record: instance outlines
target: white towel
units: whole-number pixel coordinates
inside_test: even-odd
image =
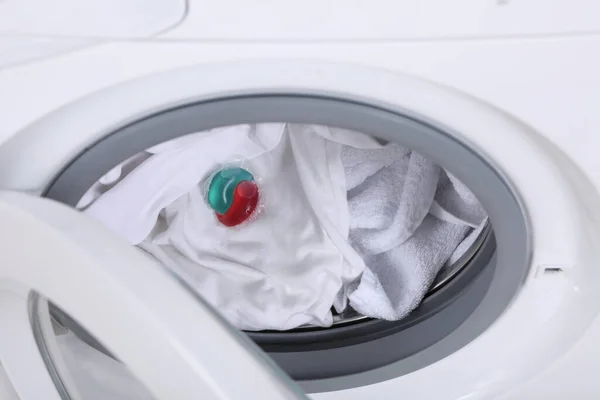
[[[436,189],[440,168],[419,154],[407,150],[395,144],[389,144],[382,148],[376,149],[359,149],[347,146],[342,148],[341,157],[346,173],[348,204],[351,221],[350,242],[364,256],[382,253],[395,248],[407,240],[421,223],[431,206]]]
[[[437,275],[457,246],[463,239],[468,227],[442,221],[431,215],[427,215],[423,221],[410,238],[400,245],[386,252],[365,256],[366,269],[356,290],[350,296],[351,306],[357,311],[366,316],[389,320],[398,320],[405,317],[419,305]]]
[[[344,235],[348,222],[343,171],[339,157],[340,145],[318,134],[319,128],[299,126],[288,126],[293,135],[280,123],[226,128],[176,142],[169,142],[152,149],[153,155],[87,208],[86,212],[145,250],[187,281],[210,303],[238,328],[248,330],[276,329],[285,330],[306,324],[329,326],[332,322],[331,307],[348,285],[359,277],[364,268],[364,262],[348,244]],[[205,179],[221,165],[243,160],[243,166],[254,174],[258,181],[263,209],[254,221],[235,228],[221,226],[204,200]]]
[[[477,199],[469,189],[453,175],[447,171],[442,171],[440,175],[438,189],[430,212],[441,219],[476,228],[487,218],[487,214]]]
[[[446,262],[447,267],[458,261],[473,245],[482,232],[488,221],[487,213],[472,192],[461,182],[454,175],[442,169],[434,202],[430,211],[432,214],[441,219],[456,224],[462,224],[471,227],[468,232],[465,238],[458,246]]]
[[[390,144],[378,149],[359,149],[351,147],[343,147],[341,154],[346,174],[351,225],[349,238],[352,244],[365,260],[366,268],[356,289],[350,295],[350,304],[357,311],[366,316],[389,320],[397,320],[406,316],[419,305],[441,268],[453,257],[459,258],[466,248],[457,248],[471,228],[480,224],[485,213],[473,195],[455,178],[448,175],[438,167],[422,156],[394,144]]]

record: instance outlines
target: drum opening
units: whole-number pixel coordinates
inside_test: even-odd
[[[345,131],[338,138],[346,138],[354,134],[365,135],[370,143],[376,142],[380,145],[396,144],[410,151],[424,156],[439,167],[448,181],[455,177],[473,191],[487,214],[478,221],[471,221],[462,238],[474,233],[467,248],[452,262],[443,265],[428,284],[420,305],[405,316],[396,320],[387,320],[354,312],[352,307],[333,313],[331,323],[324,326],[302,324],[286,330],[265,329],[246,332],[258,344],[293,378],[307,383],[309,391],[315,390],[310,382],[321,382],[390,365],[401,365],[395,374],[404,374],[434,362],[461,348],[490,325],[518,288],[517,271],[527,256],[525,216],[512,190],[501,174],[482,157],[480,153],[457,139],[457,135],[406,113],[340,99],[301,95],[262,95],[207,101],[157,113],[117,129],[76,157],[46,191],[45,196],[84,210],[90,205],[89,189],[102,179],[110,183],[95,191],[103,196],[123,178],[112,179],[113,168],[150,148],[188,138],[196,132],[223,129],[241,124],[252,127],[270,121],[291,121],[287,124],[319,127],[331,127]],[[480,305],[494,282],[503,282],[505,299],[495,301],[499,308],[466,334],[454,335]],[[50,304],[51,314],[60,325],[68,327],[91,346],[110,356],[110,351],[105,349],[75,321]],[[520,266],[509,272],[498,266],[497,227],[502,237],[503,261]],[[433,218],[444,218],[448,209],[434,210]],[[246,164],[236,161],[225,167],[243,168]],[[436,348],[435,343],[450,340],[451,345]],[[141,163],[154,157],[157,153],[143,155]],[[350,387],[355,384],[347,382],[333,387]],[[125,177],[134,170],[123,167]]]
[[[472,193],[448,171],[412,150],[357,132],[334,127],[274,123],[231,126],[191,134],[156,145],[131,157],[103,174],[76,203],[75,208],[101,222],[155,258],[192,287],[217,309],[228,300],[225,295],[206,291],[216,284],[225,293],[228,285],[249,297],[262,295],[261,291],[282,289],[280,293],[262,300],[269,302],[281,301],[276,312],[250,308],[251,313],[263,313],[266,320],[271,320],[270,312],[289,313],[284,319],[295,318],[294,312],[308,314],[294,324],[268,321],[261,327],[260,315],[245,319],[243,303],[222,307],[223,315],[233,324],[263,343],[280,333],[318,332],[376,320],[400,321],[412,315],[422,301],[428,301],[470,265],[492,231],[487,215]],[[245,221],[233,226],[221,218],[229,214],[217,207],[235,207],[235,192],[226,192],[232,183],[237,185],[254,184],[259,198]],[[330,179],[318,191],[337,191],[338,199],[334,217],[347,220],[332,228],[351,245],[341,249],[329,237],[332,229],[326,226],[332,212],[314,202],[329,201],[334,197],[320,196],[311,185],[324,176]],[[294,245],[299,252],[333,251],[344,259],[313,260],[326,272],[340,275],[334,280],[316,280],[321,270],[302,277],[298,269],[308,268],[303,259],[294,258]],[[377,306],[353,305],[352,290],[361,290],[363,274],[375,275],[377,286],[362,289],[368,301],[401,302],[380,313]],[[296,184],[304,186],[294,196],[306,195],[306,201],[285,202],[285,181],[303,174]],[[246,268],[265,274],[261,288],[254,292],[248,289],[254,282],[236,280],[235,273],[243,275]],[[317,313],[309,296],[323,295],[323,303],[330,301],[331,316]],[[308,238],[291,232],[300,228],[315,236],[324,235],[307,249],[303,242]],[[338,281],[334,296],[348,296],[340,301],[321,289],[314,291],[313,285],[327,285]],[[314,223],[300,225],[301,220],[285,218],[287,205]],[[207,246],[200,245],[191,252],[183,247],[196,245],[196,241],[209,241],[212,232],[220,237]],[[229,268],[220,279],[197,272],[193,269],[205,269],[219,275],[219,268]],[[281,293],[306,290],[307,294],[281,300]],[[355,273],[351,280],[343,281],[351,266],[366,269]],[[306,308],[283,308],[292,301],[306,301]],[[411,298],[395,291],[394,285],[407,285],[401,291],[414,291]],[[303,171],[311,168],[340,169],[337,173]],[[207,238],[196,237],[192,225],[207,225],[198,232]],[[242,235],[245,230],[264,236],[259,240]],[[327,155],[309,147],[328,146]],[[307,280],[304,286],[294,285],[296,277]],[[195,257],[194,251],[211,253],[209,257]],[[289,224],[286,230],[273,227],[280,222]],[[275,256],[264,254],[269,248],[278,252]],[[271,286],[270,279],[277,279],[280,287]],[[264,245],[270,241],[279,241],[276,247]],[[352,256],[362,257],[364,263],[351,260]],[[260,255],[245,263],[254,251]],[[138,210],[146,217],[131,216]],[[284,255],[278,248],[289,245]],[[121,207],[127,211],[116,219]],[[231,262],[238,262],[240,267],[229,267]],[[196,158],[213,158],[206,162]]]

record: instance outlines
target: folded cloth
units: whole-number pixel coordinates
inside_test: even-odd
[[[350,242],[364,256],[382,253],[395,248],[407,240],[421,223],[431,206],[436,189],[440,168],[421,155],[407,150],[395,144],[389,144],[379,149],[360,149],[348,146],[342,147],[341,158],[345,169],[348,192],[348,205],[350,216]]]
[[[487,213],[474,195],[467,187],[448,171],[442,170],[440,177],[436,194],[430,213],[442,220],[456,224],[462,224],[474,228],[468,230],[467,235],[464,240],[460,243],[446,262],[446,266],[450,266],[459,260],[473,245],[484,229],[488,221]]]
[[[407,315],[419,305],[439,272],[464,237],[468,227],[463,225],[458,225],[440,220],[433,216],[428,214],[410,238],[400,245],[386,252],[365,256],[366,269],[357,288],[350,296],[350,304],[357,311],[366,316],[389,320],[399,320]]]
[[[477,227],[469,230],[466,236],[460,243],[456,248],[452,254],[448,259],[444,268],[449,267],[460,260],[472,247],[480,236],[484,229],[488,221],[486,216]]]
[[[462,183],[420,155],[394,144],[389,144],[377,149],[361,149],[343,146],[341,153],[348,187],[348,204],[351,224],[349,235],[350,242],[365,261],[366,268],[356,288],[349,296],[351,306],[361,314],[371,317],[389,320],[397,320],[403,318],[419,305],[441,268],[453,257],[461,258],[457,248],[471,228],[480,224],[485,213],[475,198]],[[463,253],[468,249],[465,245],[460,249]]]
[[[473,228],[477,228],[487,217],[487,214],[475,196],[468,188],[453,175],[447,171],[443,170],[440,174],[439,182],[434,201],[430,212],[439,218],[451,222],[467,225]]]
[[[197,135],[194,140],[186,138],[181,143],[170,141],[149,150],[154,154],[88,207],[86,212],[152,255],[186,281],[238,328],[248,330],[276,329],[285,330],[306,324],[329,326],[332,322],[331,306],[350,283],[356,281],[364,269],[364,262],[348,244],[343,233],[348,224],[344,179],[339,153],[341,145],[320,135],[318,129],[299,125],[264,124],[257,126],[237,126]],[[204,198],[206,180],[218,167],[238,161],[256,177],[261,195],[261,213],[253,220],[234,229],[219,224]]]

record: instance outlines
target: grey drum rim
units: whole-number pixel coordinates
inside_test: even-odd
[[[318,348],[301,351],[269,352],[282,367],[302,383],[307,392],[316,392],[344,389],[383,381],[420,369],[449,355],[466,345],[488,328],[501,314],[517,293],[529,268],[531,233],[524,205],[511,183],[480,149],[474,149],[455,132],[437,122],[390,105],[373,105],[338,95],[284,94],[263,92],[229,97],[221,97],[158,112],[114,131],[87,148],[60,172],[44,193],[47,197],[73,205],[96,180],[113,166],[148,147],[182,135],[228,125],[245,123],[282,122],[330,125],[371,134],[385,140],[394,141],[430,157],[441,166],[450,170],[472,189],[488,212],[494,229],[496,252],[472,278],[472,282],[461,289],[464,293],[437,313],[404,330],[364,343],[352,343],[329,349]],[[373,344],[408,346],[396,360],[389,359],[381,363],[374,362]],[[329,362],[331,369],[324,373],[297,374],[289,369],[291,365],[315,366],[315,362]],[[366,358],[372,359],[369,368],[361,368],[359,364]],[[443,326],[453,325],[452,332],[444,331]],[[420,340],[427,336],[427,344]]]

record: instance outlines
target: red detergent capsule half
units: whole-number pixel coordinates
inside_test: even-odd
[[[232,204],[225,214],[215,213],[219,221],[224,225],[230,227],[236,226],[249,219],[256,209],[259,201],[259,193],[257,185],[252,181],[241,181],[235,189]]]

